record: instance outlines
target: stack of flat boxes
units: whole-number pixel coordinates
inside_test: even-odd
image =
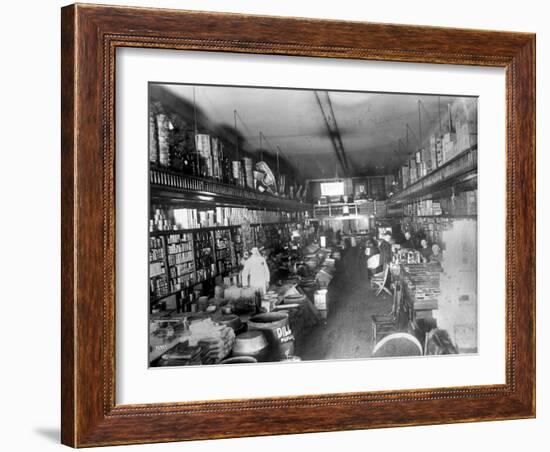
[[[448,132],[441,135],[431,135],[428,147],[414,152],[410,156],[408,165],[404,166],[399,170],[398,177],[401,187],[405,188],[430,173],[462,152],[470,147],[475,141],[472,136],[468,122],[458,122],[456,126],[457,133]]]

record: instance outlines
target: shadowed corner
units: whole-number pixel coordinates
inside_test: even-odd
[[[39,427],[34,429],[35,432],[39,435],[45,438],[50,441],[57,443],[60,443],[61,439],[60,433],[60,429],[57,427]]]

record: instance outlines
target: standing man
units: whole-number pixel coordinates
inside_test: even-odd
[[[434,243],[432,246],[432,253],[429,259],[429,262],[440,263],[441,263],[443,258],[442,255],[440,246],[438,244]]]
[[[428,262],[432,254],[432,250],[428,245],[428,243],[426,239],[422,239],[421,242],[421,246],[420,250],[419,250],[422,256],[424,262]]]
[[[392,259],[392,250],[391,241],[392,237],[390,233],[385,233],[382,237],[382,239],[379,245],[380,255],[380,263],[384,269],[391,263]]]
[[[412,238],[411,233],[408,231],[406,231],[404,235],[405,239],[401,244],[401,247],[405,249],[413,249],[415,248],[413,239]]]
[[[242,283],[244,287],[249,286],[253,288],[262,295],[264,295],[269,287],[270,279],[270,271],[267,263],[264,257],[260,253],[259,249],[256,247],[252,247],[250,258],[245,261],[242,273]]]

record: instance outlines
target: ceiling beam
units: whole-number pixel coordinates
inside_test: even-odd
[[[344,177],[349,177],[350,173],[349,166],[336,119],[328,91],[314,91],[315,96],[323,117],[330,138],[332,143],[335,154],[342,169]]]

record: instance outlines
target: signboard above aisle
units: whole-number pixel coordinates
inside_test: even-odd
[[[339,181],[337,182],[326,182],[320,184],[321,188],[321,196],[344,196],[344,181]]]

